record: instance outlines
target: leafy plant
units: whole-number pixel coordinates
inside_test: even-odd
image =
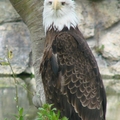
[[[104,50],[105,46],[103,45],[100,46],[95,48],[96,52],[100,54],[102,54],[102,53]]]
[[[24,112],[23,108],[19,107],[21,108],[18,108],[18,115],[14,115],[16,118],[16,120],[24,120],[25,115],[24,115],[23,111]]]
[[[40,109],[39,107],[38,118],[35,119],[38,120],[68,120],[66,117],[60,118],[60,111],[56,111],[58,110],[56,108],[52,108],[53,104],[44,104]]]

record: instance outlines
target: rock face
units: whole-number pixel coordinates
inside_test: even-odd
[[[120,1],[118,0],[102,0],[97,2],[93,2],[93,0],[76,0],[77,4],[77,8],[76,10],[79,17],[80,22],[79,23],[79,27],[81,31],[86,39],[95,56],[99,66],[101,74],[103,75],[112,76],[120,74],[120,21]],[[0,3],[0,58],[6,59],[6,44],[8,48],[8,49],[13,52],[13,57],[10,61],[13,67],[16,74],[18,74],[25,71],[29,63],[29,55],[31,50],[30,43],[30,36],[27,28],[23,22],[22,21],[20,17],[13,8],[8,0],[1,0]],[[0,74],[4,73],[5,74],[9,74],[11,70],[10,70],[9,66],[6,66],[0,65],[0,70],[1,68]]]
[[[108,79],[103,81],[104,82],[105,90],[106,88],[107,100],[107,107],[106,120],[119,120],[120,116],[119,112],[120,112],[119,96],[120,94],[120,81],[118,80],[112,79]]]
[[[19,105],[17,106],[24,108],[24,114],[25,114],[24,118],[27,120],[35,120],[36,115],[37,111],[37,109],[34,105],[33,107],[32,99],[33,95],[32,93],[34,93],[35,89],[35,80],[30,78],[25,79],[23,80],[19,78],[16,78],[17,83],[17,87],[15,87],[15,82],[13,78],[11,77],[3,77],[1,78],[0,76],[0,97],[1,95],[0,102],[0,120],[6,120],[4,119],[11,120],[9,119],[13,120],[17,120],[16,119],[14,115],[16,114],[17,116],[18,112],[18,107],[15,106]],[[25,87],[22,86],[26,86],[26,90]],[[16,91],[17,88],[17,93]],[[18,97],[18,101],[17,99]]]
[[[8,58],[15,74],[19,74],[25,71],[28,66],[29,60],[29,56],[31,49],[30,35],[28,29],[24,23],[22,22],[20,17],[16,12],[8,0],[1,0],[0,3],[0,64],[1,62],[0,69],[0,74],[12,74],[12,72],[10,66],[11,65],[7,65],[8,63]]]
[[[79,27],[83,34],[86,39],[87,39],[88,43],[92,50],[95,56],[99,66],[101,74],[103,75],[112,76],[120,74],[120,66],[119,68],[120,62],[120,1],[118,0],[105,0],[97,2],[93,2],[89,0],[77,0],[77,12],[80,19],[80,22]]]
[[[9,61],[12,66],[13,70],[15,74],[19,74],[23,72],[24,72],[28,65],[29,61],[29,56],[31,49],[30,39],[29,35],[30,36],[26,26],[21,22],[13,22],[11,23],[7,23],[1,26],[0,27],[1,34],[0,35],[0,54],[1,62],[0,69],[3,69],[0,72],[0,74],[12,74],[12,73],[11,69],[9,65],[6,65],[8,61],[9,59]],[[6,62],[6,64],[3,63]]]
[[[0,24],[3,23],[15,21],[18,21],[22,19],[20,17],[14,9],[9,1],[10,0],[0,0]]]

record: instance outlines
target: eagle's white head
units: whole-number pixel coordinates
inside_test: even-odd
[[[65,27],[67,27],[69,30],[71,26],[72,27],[75,28],[78,24],[78,20],[75,10],[75,4],[74,0],[44,0],[44,4],[43,17],[43,24],[45,28],[45,32],[47,32],[47,30],[50,30],[53,26],[54,30],[60,31]]]

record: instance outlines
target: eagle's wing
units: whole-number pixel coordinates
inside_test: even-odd
[[[65,32],[58,35],[55,40],[52,47],[53,51],[53,55],[55,55],[56,56],[54,60],[52,60],[54,65],[50,64],[52,65],[52,71],[56,71],[58,67],[59,74],[58,77],[59,77],[58,81],[59,85],[59,89],[62,95],[66,96],[67,100],[73,107],[76,113],[78,113],[79,117],[83,120],[103,120],[105,119],[106,105],[106,97],[103,84],[96,61],[92,53],[85,40],[81,37],[76,34],[77,35],[70,33]],[[53,61],[57,61],[56,65],[54,64],[55,62]]]
[[[53,103],[57,108],[61,110],[62,114],[62,115],[66,116],[71,120],[105,120],[106,104],[106,97],[104,87],[102,81],[96,61],[91,51],[86,42],[83,38],[79,33],[65,32],[61,32],[56,36],[54,41],[53,42],[52,47],[46,49],[46,50],[43,57],[44,58],[41,65],[41,70],[42,78],[46,95],[46,98],[49,103]]]

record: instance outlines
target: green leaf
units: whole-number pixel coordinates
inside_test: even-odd
[[[68,118],[66,117],[64,117],[60,120],[68,120]]]
[[[13,52],[10,50],[9,49],[7,54],[9,59],[12,59],[13,57]]]
[[[52,111],[56,111],[58,109],[54,108],[53,107]]]
[[[58,112],[56,108],[52,108],[53,104],[44,104],[41,108],[37,108],[39,109],[38,116],[39,117],[35,120],[69,120],[65,117],[64,117],[60,119],[60,113],[59,109]]]
[[[19,108],[19,115],[22,116],[23,114],[23,108]]]
[[[14,115],[15,118],[18,118],[18,115]]]
[[[58,111],[57,115],[57,119],[59,119],[60,115],[60,111]]]
[[[1,65],[11,65],[7,62],[0,62]]]
[[[20,116],[19,120],[24,120],[24,117],[22,116]]]

